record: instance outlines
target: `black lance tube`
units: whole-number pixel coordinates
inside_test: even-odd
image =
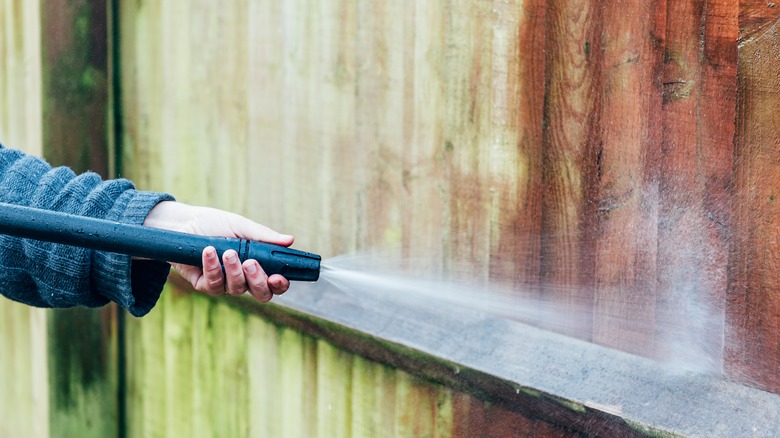
[[[235,250],[241,260],[256,259],[268,275],[280,274],[289,280],[306,281],[315,281],[319,279],[321,256],[273,244],[236,238],[202,236],[148,227],[74,215],[4,203],[0,203],[0,233],[20,237],[69,245],[169,262],[180,263],[195,266],[202,266],[202,250],[208,246],[216,248],[220,261],[223,253],[229,249]]]

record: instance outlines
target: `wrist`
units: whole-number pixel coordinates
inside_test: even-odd
[[[161,201],[150,210],[142,225],[150,227],[171,230],[180,231],[186,228],[186,224],[191,220],[191,215],[188,214],[189,206],[175,201]]]

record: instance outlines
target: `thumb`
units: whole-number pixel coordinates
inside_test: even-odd
[[[236,237],[238,237],[249,240],[260,241],[271,243],[287,247],[293,243],[294,237],[290,235],[282,234],[266,226],[262,225],[242,216],[236,215],[231,217],[231,228]]]

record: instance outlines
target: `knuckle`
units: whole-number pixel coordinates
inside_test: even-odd
[[[250,280],[250,284],[252,288],[260,290],[264,289],[268,289],[267,280],[263,278],[256,278]]]
[[[223,283],[222,278],[213,278],[208,280],[207,284],[207,288],[212,291],[216,291],[219,290],[223,287]]]
[[[246,292],[247,288],[245,283],[234,283],[236,284],[231,284],[228,290],[231,294],[236,295],[240,295]]]

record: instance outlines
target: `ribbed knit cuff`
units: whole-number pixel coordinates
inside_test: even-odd
[[[93,255],[93,267],[92,278],[94,287],[98,293],[117,303],[134,316],[139,317],[148,313],[157,303],[170,271],[170,264],[148,260],[132,260],[131,256],[101,251],[95,251]],[[127,190],[118,197],[105,219],[129,224],[142,225],[150,211],[160,202],[174,200],[172,196],[167,194],[132,190]]]

